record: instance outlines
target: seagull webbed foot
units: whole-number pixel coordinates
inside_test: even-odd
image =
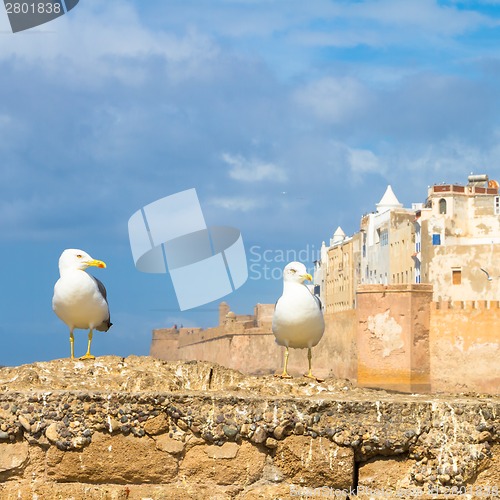
[[[283,374],[274,374],[274,378],[275,377],[283,379],[292,379],[293,377],[286,372],[281,373]]]
[[[79,359],[81,360],[90,359],[95,359],[95,356],[91,355],[93,354],[87,353],[85,355],[80,357]]]
[[[324,382],[325,379],[322,379],[313,375],[312,373],[308,373],[303,375],[305,378],[309,378],[319,383]]]

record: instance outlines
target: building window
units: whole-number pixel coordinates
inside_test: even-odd
[[[496,215],[500,215],[500,196],[496,196],[494,199],[494,214]]]
[[[388,230],[386,229],[380,231],[380,242],[381,246],[387,246],[389,241],[388,232]]]
[[[440,234],[433,234],[432,237],[432,243],[434,246],[441,245],[441,239]]]
[[[443,198],[439,200],[439,213],[442,214],[446,214],[447,212],[447,203],[445,199]]]
[[[461,269],[455,268],[456,269],[452,269],[452,281],[453,285],[460,285],[461,283]]]

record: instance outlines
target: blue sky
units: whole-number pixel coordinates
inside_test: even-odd
[[[242,233],[252,271],[246,284],[225,298],[237,313],[250,313],[255,303],[275,302],[283,286],[277,277],[286,251],[310,259],[340,224],[348,235],[357,231],[361,214],[372,211],[389,183],[404,206],[424,201],[430,184],[442,182],[465,183],[468,173],[483,173],[500,180],[500,1],[372,0],[344,1],[308,0],[176,0],[82,0],[72,11],[52,22],[12,35],[5,10],[0,9],[0,284],[0,365],[14,365],[69,356],[68,330],[51,310],[53,286],[58,277],[57,261],[64,248],[80,248],[108,264],[108,269],[91,271],[107,285],[113,326],[107,334],[95,333],[93,347],[94,355],[148,354],[152,329],[176,324],[207,326],[216,325],[218,302],[180,313],[169,276],[140,274],[134,267],[127,232],[128,218],[146,204],[185,189],[196,188],[208,224],[236,226]],[[85,354],[86,333],[76,331],[76,354]]]

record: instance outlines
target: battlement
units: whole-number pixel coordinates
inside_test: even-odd
[[[436,311],[443,310],[441,311],[458,310],[464,311],[483,310],[500,310],[500,301],[482,300],[475,300],[473,301],[437,301],[431,303],[431,310]]]
[[[272,316],[274,309],[274,304],[256,304],[253,315],[238,315],[231,311],[227,303],[222,302],[219,307],[219,325],[215,327],[205,329],[201,328],[179,328],[175,327],[169,328],[162,328],[153,330],[151,351],[151,354],[166,359],[164,354],[166,350],[171,350],[224,338],[231,338],[235,336],[250,335],[267,335],[271,334]],[[168,353],[166,358],[170,359]]]

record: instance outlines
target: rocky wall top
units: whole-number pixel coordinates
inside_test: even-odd
[[[356,388],[344,380],[328,379],[322,384],[303,378],[283,380],[270,376],[252,377],[210,363],[196,362],[167,363],[148,357],[104,357],[88,362],[64,359],[12,368],[0,368],[0,443],[15,442],[22,438],[35,445],[56,447],[63,451],[83,449],[91,443],[94,435],[103,433],[142,436],[155,436],[163,433],[196,435],[208,444],[217,445],[244,440],[271,450],[289,436],[296,435],[327,439],[339,446],[352,449],[358,463],[377,456],[403,456],[415,460],[411,479],[416,483],[463,484],[476,476],[483,462],[491,456],[491,450],[500,443],[500,398],[480,395],[408,395]]]

